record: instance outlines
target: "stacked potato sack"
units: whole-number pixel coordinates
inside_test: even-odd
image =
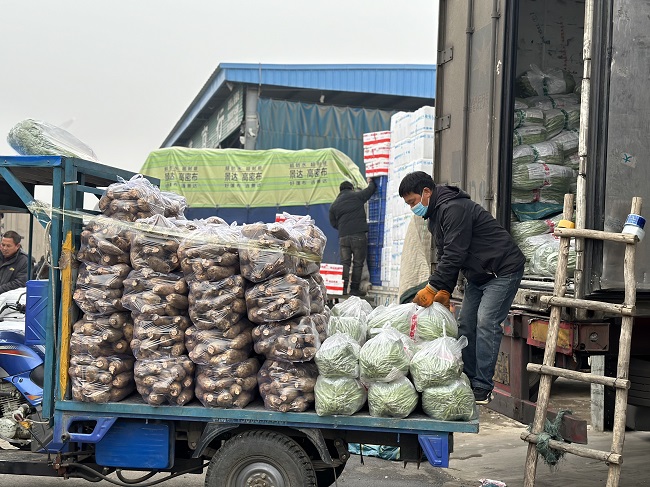
[[[197,366],[195,394],[206,407],[243,408],[254,398],[257,385],[258,360],[252,356],[251,323],[246,319],[245,280],[239,273],[240,267],[238,245],[241,229],[235,225],[229,226],[220,219],[206,222],[181,243],[178,254],[183,272],[190,286],[189,301],[189,312],[193,325],[186,330],[185,342],[190,358]]]
[[[305,411],[314,401],[313,390],[318,370],[311,361],[320,345],[321,337],[310,314],[309,281],[296,275],[299,259],[297,252],[301,245],[289,230],[290,224],[279,223],[243,225],[240,252],[242,276],[254,284],[245,293],[249,320],[257,324],[253,331],[256,352],[264,355],[267,359],[258,375],[260,390],[266,408],[279,411]],[[319,323],[323,327],[323,319]]]
[[[565,193],[575,193],[578,164],[578,135],[580,116],[580,97],[576,89],[576,82],[571,74],[560,69],[541,70],[533,65],[517,79],[517,98],[515,103],[513,149],[512,209],[520,223],[540,221],[539,225],[531,225],[526,228],[526,239],[552,232],[552,216],[561,213]],[[549,242],[542,251],[543,255],[534,261],[545,264],[533,266],[533,255],[527,254],[527,272],[549,277],[552,276],[552,264],[547,265],[547,261],[553,261],[553,254],[560,250],[558,241],[544,237]],[[526,243],[521,238],[518,242],[522,248],[538,248],[537,242]]]
[[[134,329],[131,347],[136,360],[134,371],[137,389],[147,403],[154,405],[166,404],[184,405],[194,397],[194,365],[188,356],[185,344],[185,332],[191,324],[187,314],[189,304],[187,284],[183,275],[177,272],[179,266],[178,251],[180,230],[185,229],[184,220],[175,221],[159,214],[149,218],[138,220],[131,242],[131,259],[133,270],[124,282],[123,305],[132,312]]]
[[[97,218],[86,225],[81,234],[81,246],[76,258],[81,262],[73,298],[84,315],[74,326],[70,341],[71,356],[69,374],[72,380],[72,395],[75,400],[100,403],[121,400],[134,390],[133,372],[133,358],[129,344],[133,333],[133,326],[129,314],[122,305],[123,282],[131,270],[129,263],[130,235],[121,224],[108,218]]]
[[[111,184],[99,202],[99,209],[105,215],[118,220],[132,222],[150,217],[154,215],[162,215],[168,217],[182,217],[186,206],[186,201],[184,197],[171,193],[163,193],[148,180],[141,175],[136,175],[128,181]]]

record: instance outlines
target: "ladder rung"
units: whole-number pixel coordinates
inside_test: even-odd
[[[627,379],[610,377],[581,372],[544,365],[539,364],[529,363],[527,366],[527,370],[531,372],[536,372],[541,374],[561,377],[571,379],[623,389],[629,389],[631,386],[631,382]]]
[[[543,304],[547,304],[551,306],[560,306],[598,311],[626,316],[634,316],[636,310],[635,306],[630,306],[622,304],[606,303],[605,302],[579,299],[553,296],[543,296],[539,299]]]
[[[638,237],[629,234],[609,232],[587,229],[580,229],[558,228],[556,227],[553,234],[560,237],[566,237],[587,238],[591,239],[617,242],[629,244],[633,244],[639,242]]]
[[[554,449],[577,455],[584,458],[589,458],[619,465],[623,463],[622,455],[610,452],[602,451],[584,447],[569,443],[561,442],[554,440],[549,440],[549,446]],[[521,439],[530,443],[538,444],[538,435],[527,431],[521,433]]]

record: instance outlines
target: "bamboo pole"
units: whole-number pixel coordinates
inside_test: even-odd
[[[638,237],[633,235],[588,229],[580,229],[556,228],[554,231],[554,235],[562,237],[566,237],[585,238],[601,240],[624,243],[633,243],[638,242]]]
[[[628,389],[616,389],[612,445],[612,453],[622,454],[625,436],[625,427],[626,421]],[[633,317],[623,316],[621,325],[620,340],[617,368],[617,378],[628,379],[633,323]],[[636,244],[627,244],[625,250],[624,263],[625,305],[634,306],[636,299],[635,254]],[[618,487],[620,478],[620,465],[614,464],[609,467],[607,482],[607,487]],[[631,214],[641,214],[642,200],[639,196],[632,199]]]
[[[531,429],[531,433],[538,435],[543,431],[548,408],[552,378],[548,375],[541,375],[540,380],[538,398],[534,419]],[[554,366],[557,341],[558,338],[561,308],[555,305],[551,311],[544,354],[543,365]],[[563,297],[566,291],[566,285],[567,269],[570,238],[562,236],[560,243],[556,275],[554,286],[554,296]],[[535,479],[538,456],[535,443],[529,443],[527,453],[525,468],[524,487],[533,487]],[[573,220],[574,195],[568,194],[564,198],[563,218],[567,220]]]
[[[620,304],[608,303],[597,301],[584,300],[572,298],[567,298],[551,296],[543,296],[539,299],[541,303],[556,306],[569,307],[599,311],[616,315],[631,316],[635,314],[636,310],[635,306],[629,306],[625,304]]]
[[[604,376],[596,376],[589,373],[580,372],[556,367],[550,367],[545,365],[529,363],[527,366],[528,371],[576,380],[584,382],[604,385],[612,387],[629,389],[631,386],[631,382],[626,379],[622,379]]]
[[[584,458],[589,458],[618,465],[623,464],[623,459],[622,455],[593,449],[569,443],[562,442],[554,440],[549,440],[549,445],[554,449],[577,455]],[[539,440],[539,436],[528,432],[522,432],[520,436],[522,440],[535,444],[537,444]]]

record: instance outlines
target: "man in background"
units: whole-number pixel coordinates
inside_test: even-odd
[[[28,276],[28,257],[21,249],[20,243],[22,238],[16,231],[7,231],[2,235],[2,239],[0,243],[0,250],[2,257],[0,264],[0,294],[22,287],[25,287]]]
[[[343,293],[347,294],[348,281],[350,285],[350,294],[356,296],[364,296],[366,293],[360,289],[361,278],[364,264],[367,256],[368,240],[368,225],[365,204],[376,191],[376,185],[372,178],[368,178],[368,187],[360,191],[355,191],[351,182],[345,181],[340,184],[340,193],[330,207],[329,216],[331,226],[339,231],[339,244],[341,263],[343,267]]]

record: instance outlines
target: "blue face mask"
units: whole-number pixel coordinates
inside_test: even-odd
[[[421,217],[425,216],[428,210],[428,204],[427,206],[423,205],[420,200],[420,202],[413,207],[412,208],[412,212],[416,215]],[[421,195],[422,199],[423,195]]]

